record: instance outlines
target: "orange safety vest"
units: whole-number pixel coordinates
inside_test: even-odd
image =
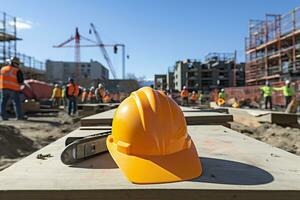
[[[105,91],[102,87],[100,90],[99,88],[99,93],[102,98],[106,95]]]
[[[196,101],[197,99],[197,94],[192,94],[191,99],[191,100]]]
[[[73,84],[69,83],[67,86],[68,90],[68,96],[73,96],[77,97],[79,93],[79,89],[78,85]]]
[[[18,68],[11,66],[6,66],[2,68],[0,72],[0,89],[8,89],[16,91],[20,91],[20,84],[18,82],[17,77],[17,73],[19,70]]]
[[[82,102],[83,102],[87,99],[88,95],[88,92],[84,91],[82,94]]]
[[[106,103],[110,102],[111,99],[109,95],[105,95],[103,99],[104,102]]]
[[[181,97],[188,97],[189,93],[188,90],[182,90],[181,93]]]

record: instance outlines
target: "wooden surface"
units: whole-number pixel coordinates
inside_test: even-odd
[[[129,182],[107,152],[101,155],[73,166],[67,166],[60,162],[60,155],[64,147],[65,137],[51,144],[0,172],[0,199],[6,200],[17,199],[31,200],[36,199],[70,199],[75,200],[86,199],[196,199],[227,200],[231,199],[254,200],[298,200],[300,196],[300,157],[281,150],[238,133],[222,126],[189,126],[188,131],[196,146],[204,170],[202,176],[193,180],[175,183],[139,185]],[[98,133],[98,130],[90,131],[76,130],[67,136],[80,136]],[[54,156],[44,160],[35,158],[40,153]]]
[[[229,122],[233,121],[233,116],[231,115],[221,113],[217,112],[189,112],[183,111],[185,118],[188,125],[206,125],[204,124],[211,125],[225,125]],[[81,126],[108,126],[112,125],[113,116],[116,109],[113,109],[108,111],[97,114],[81,119]],[[197,110],[195,109],[189,108],[192,110]]]
[[[112,124],[113,116],[116,109],[111,109],[113,110],[110,110],[100,113],[87,117],[81,119],[81,126],[111,126]]]
[[[229,113],[235,115],[243,114],[244,113],[250,116],[255,117],[258,122],[262,122],[273,123],[283,125],[293,125],[298,124],[298,116],[295,114],[291,114],[282,112],[265,110],[247,109],[243,109],[229,108]]]
[[[223,125],[229,122],[231,122],[233,121],[233,117],[232,115],[215,112],[183,112],[187,123],[189,125]]]
[[[119,103],[100,103],[96,104],[79,104],[78,107],[78,115],[82,118],[86,117],[99,113],[116,108],[119,106]]]
[[[100,130],[110,130],[111,128],[111,126],[86,126],[84,127],[80,127],[79,130],[97,130],[95,131]]]
[[[181,110],[184,112],[216,112],[228,114],[229,112],[227,108],[217,107],[219,108],[206,108],[194,107],[196,106],[192,107],[186,107],[180,106]]]
[[[280,113],[276,113],[270,112],[272,113],[265,114],[257,117],[258,119],[258,121],[262,122],[275,123],[275,124],[288,125],[297,124],[298,122],[298,116],[295,114]]]
[[[94,104],[78,104],[78,109],[81,109],[87,111],[101,109],[107,109],[105,110],[116,108],[118,107],[119,103],[96,103]]]

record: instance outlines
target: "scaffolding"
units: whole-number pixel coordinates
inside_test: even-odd
[[[210,53],[205,56],[205,60],[206,62],[211,61],[215,62],[220,61],[228,61],[226,62],[234,61],[235,59],[234,53],[222,53],[216,52],[212,52]]]
[[[274,14],[266,14],[265,20],[249,20],[249,35],[245,39],[246,61],[246,66],[245,70],[246,74],[246,85],[252,85],[263,84],[267,79],[271,82],[278,82],[287,79],[294,80],[299,79],[300,75],[300,8],[296,8],[284,15]]]
[[[34,58],[34,57],[26,55],[27,54],[24,54],[17,52],[16,55],[20,60],[24,68],[25,67],[35,69],[43,71],[45,71],[45,63]]]
[[[17,26],[16,28],[17,21],[16,17],[11,16],[7,14],[4,12],[0,12],[0,65],[6,64],[6,60],[12,56],[16,56],[17,46],[17,40],[19,40],[19,38],[17,38]]]
[[[10,15],[4,12],[0,12],[0,67],[1,67],[6,64],[7,64],[7,60],[11,58],[13,56],[17,56],[20,60],[22,64],[23,67],[32,68],[40,70],[45,70],[45,68],[44,63],[40,61],[35,59],[34,57],[30,56],[17,52],[17,41],[22,39],[17,37],[17,22],[18,24],[17,18]]]

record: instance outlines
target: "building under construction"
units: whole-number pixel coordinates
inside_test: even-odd
[[[249,34],[245,41],[246,57],[245,79],[247,85],[254,85],[263,84],[267,79],[271,82],[275,82],[287,80],[295,80],[300,78],[300,8],[297,8],[284,15],[274,14],[266,14],[265,20],[250,20],[249,25]]]
[[[235,53],[210,53],[205,57],[205,61],[201,62],[200,60],[193,60],[189,59],[184,61],[177,61],[175,65],[171,71],[169,70],[167,78],[167,89],[181,90],[183,86],[187,86],[189,90],[195,90],[210,91],[214,89],[218,89],[226,87],[240,86],[244,86],[244,63],[237,63]]]
[[[17,36],[17,22],[18,24],[17,18],[10,15],[4,12],[0,12],[0,67],[1,67],[6,64],[7,64],[7,60],[11,58],[13,56],[17,56],[21,61],[21,65],[24,76],[27,79],[31,78],[45,81],[46,80],[44,63],[35,59],[36,58],[17,52],[17,41],[22,39]]]
[[[17,40],[21,40],[17,37],[16,17],[13,17],[3,12],[0,12],[0,66],[4,66],[2,65],[5,64],[6,60],[10,58],[12,56],[16,56],[17,48]]]

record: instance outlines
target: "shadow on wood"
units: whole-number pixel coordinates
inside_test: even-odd
[[[197,182],[214,183],[219,184],[242,185],[257,185],[266,184],[272,182],[274,179],[272,175],[266,171],[260,168],[251,165],[233,161],[213,158],[204,157],[200,157],[203,169],[203,175],[190,181]]]
[[[75,168],[79,168],[96,169],[113,169],[118,168],[118,167],[115,162],[112,158],[111,155],[107,152],[106,152],[89,159],[88,159],[76,164],[70,166],[70,167]]]

